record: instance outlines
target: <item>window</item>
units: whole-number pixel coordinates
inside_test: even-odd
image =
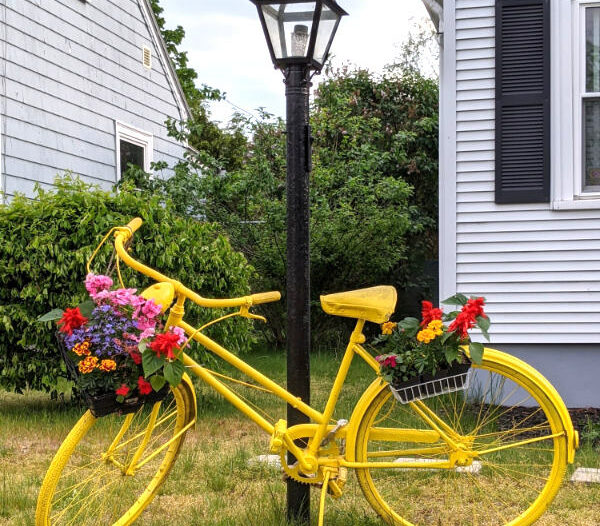
[[[150,172],[150,168],[153,158],[153,136],[149,133],[118,121],[116,123],[116,158],[117,162],[116,179],[119,180],[127,169],[128,164],[132,164],[138,166],[147,172]]]
[[[580,91],[582,143],[582,193],[592,192],[596,193],[600,192],[600,6],[583,6],[582,13],[584,30],[579,36],[584,38],[584,44],[585,48],[582,53],[583,65],[581,69],[584,77],[579,84],[583,87]]]
[[[552,12],[551,52],[552,60],[551,82],[552,86],[551,113],[552,140],[551,155],[552,187],[552,209],[573,209],[600,208],[600,0],[551,0]]]

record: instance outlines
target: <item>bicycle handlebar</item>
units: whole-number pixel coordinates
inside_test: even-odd
[[[126,227],[130,229],[132,234],[134,234],[140,227],[143,223],[142,219],[138,217],[136,217],[129,222]]]
[[[277,301],[281,298],[280,292],[276,291],[253,294],[249,296],[235,298],[221,299],[214,299],[204,298],[182,284],[139,262],[129,255],[123,244],[129,240],[140,227],[144,221],[138,217],[133,219],[124,227],[116,229],[114,246],[118,255],[126,265],[151,278],[158,282],[167,282],[172,284],[175,288],[175,294],[182,294],[189,299],[200,306],[212,308],[220,308],[246,306],[250,306]]]

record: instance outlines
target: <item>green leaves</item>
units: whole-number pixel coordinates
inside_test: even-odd
[[[95,303],[91,300],[87,300],[79,304],[79,309],[82,315],[88,318],[91,316],[92,312],[95,307]]]
[[[460,306],[466,305],[468,299],[465,295],[461,294],[457,294],[455,295],[442,301],[441,303],[447,305],[462,305]]]
[[[469,345],[470,358],[473,363],[480,365],[482,362],[484,350],[484,345],[480,343],[476,342],[471,342]]]
[[[400,327],[406,331],[407,335],[411,336],[415,336],[419,329],[420,323],[418,319],[411,317],[407,317],[398,323],[399,327]]]
[[[154,390],[155,391],[159,391],[165,385],[166,381],[164,377],[159,375],[154,375],[149,380],[151,385]]]
[[[61,319],[63,315],[64,311],[62,309],[56,308],[58,309],[54,309],[47,313],[37,319],[38,322],[42,322],[55,321]]]
[[[488,342],[490,339],[488,331],[491,323],[488,317],[478,316],[476,319],[477,325]]]
[[[171,362],[167,362],[164,367],[164,378],[168,381],[170,385],[174,386],[180,383],[184,372],[184,366],[182,362],[177,360]]]
[[[142,352],[142,364],[145,378],[147,378],[157,371],[162,368],[166,361],[163,356],[158,357],[154,352],[150,351]]]

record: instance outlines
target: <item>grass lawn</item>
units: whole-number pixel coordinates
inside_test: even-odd
[[[187,436],[185,446],[168,480],[139,523],[147,526],[212,525],[216,526],[237,525],[277,526],[285,524],[285,485],[278,471],[264,466],[248,467],[247,460],[254,456],[267,453],[269,438],[254,423],[239,418],[237,413],[221,399],[198,386],[200,422]],[[33,525],[37,494],[47,467],[60,443],[80,415],[81,410],[49,399],[45,394],[32,392],[22,396],[0,392],[0,525],[20,526]],[[566,481],[547,513],[536,523],[542,526],[600,526],[600,485],[576,485]],[[326,524],[330,526],[383,525],[363,498],[354,475],[350,474],[344,496],[338,500],[327,499]],[[339,363],[339,357],[318,354],[313,356],[311,366],[313,375],[312,394],[313,405],[322,408]],[[372,371],[358,359],[353,367],[336,418],[348,417],[355,402],[374,377]],[[246,358],[251,364],[281,383],[285,384],[285,354],[261,352]],[[268,413],[276,418],[285,418],[285,406],[273,399],[252,393],[244,393],[251,400],[261,400]],[[576,457],[576,466],[600,467],[599,452],[585,444]],[[313,491],[312,516],[315,525],[318,506],[318,491]]]

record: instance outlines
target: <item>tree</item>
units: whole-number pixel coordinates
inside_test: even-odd
[[[314,304],[322,293],[387,283],[395,285],[400,291],[423,282],[423,262],[437,255],[437,84],[413,71],[404,73],[396,69],[378,77],[365,70],[346,68],[329,72],[329,77],[318,87],[311,122],[314,136],[313,167],[311,182],[311,278]],[[199,191],[203,194],[202,214],[221,225],[235,247],[243,252],[258,272],[253,286],[257,289],[285,289],[285,128],[281,120],[264,115],[259,122],[240,118],[251,137],[246,164],[239,170],[226,173],[207,173],[200,183]],[[335,339],[338,325],[318,309],[313,309],[313,335],[317,346]],[[274,326],[273,336],[279,342],[283,342],[284,313],[281,305],[267,307]]]

